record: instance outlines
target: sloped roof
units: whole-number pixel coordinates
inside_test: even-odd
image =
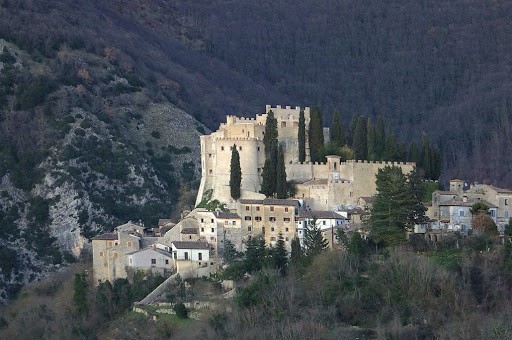
[[[162,249],[156,248],[147,248],[143,249],[128,253],[125,255],[132,255],[148,251],[153,251],[165,256],[172,258],[172,254]]]
[[[240,216],[236,213],[226,212],[218,211],[220,212],[216,212],[216,217],[220,219],[240,219]]]
[[[118,238],[118,237],[117,233],[106,233],[99,235],[92,238],[92,240],[117,240]]]
[[[439,206],[456,206],[471,207],[474,203],[478,202],[482,202],[490,208],[496,208],[498,207],[482,199],[474,198],[469,198],[464,202],[462,198],[460,197],[456,197],[449,200],[439,203]]]
[[[333,211],[303,211],[299,213],[298,218],[301,219],[310,218],[310,219],[314,218],[321,219],[345,219],[345,217]]]
[[[260,199],[241,199],[240,202],[242,204],[257,204],[270,205],[291,206],[297,206],[299,205],[299,201],[294,199],[282,199],[266,198],[262,200]]]
[[[173,241],[172,244],[175,248],[180,249],[209,249],[209,245],[205,242],[201,242],[197,241],[198,242],[190,241]]]
[[[198,228],[184,228],[181,230],[181,234],[197,234],[198,232]]]

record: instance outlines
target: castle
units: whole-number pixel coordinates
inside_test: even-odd
[[[401,167],[404,173],[410,172],[416,164],[409,162],[376,162],[357,160],[350,160],[342,162],[339,156],[326,156],[326,163],[311,163],[309,153],[309,142],[306,133],[306,162],[298,162],[298,136],[300,107],[286,107],[266,105],[265,113],[259,114],[254,118],[244,118],[230,115],[217,131],[200,137],[202,177],[196,203],[200,202],[206,192],[211,190],[215,199],[228,204],[228,208],[235,207],[235,202],[231,199],[229,185],[231,149],[235,144],[239,152],[242,175],[242,199],[264,199],[260,192],[265,155],[263,140],[267,116],[271,109],[277,121],[278,133],[278,141],[283,148],[286,167],[287,181],[295,181],[297,190],[295,198],[303,200],[305,207],[314,210],[336,210],[341,206],[357,205],[359,198],[372,196],[376,194],[375,176],[379,169],[387,165],[393,165]],[[309,128],[311,108],[305,106],[304,112],[306,132]],[[324,140],[329,141],[329,129],[324,127]]]

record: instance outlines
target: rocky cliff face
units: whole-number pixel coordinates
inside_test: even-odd
[[[7,301],[22,285],[37,279],[75,259],[87,247],[89,238],[128,220],[141,220],[148,225],[155,225],[157,219],[170,216],[177,204],[189,204],[180,199],[180,193],[194,191],[199,171],[199,134],[208,130],[188,114],[159,96],[156,90],[132,73],[124,74],[123,68],[106,55],[101,56],[64,47],[52,58],[35,58],[12,43],[0,39],[0,104],[0,247],[0,302]]]

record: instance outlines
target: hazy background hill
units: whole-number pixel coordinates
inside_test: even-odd
[[[19,283],[31,281],[48,269],[72,259],[66,254],[80,247],[85,238],[133,217],[152,223],[187,206],[198,175],[198,135],[216,128],[226,114],[255,115],[267,104],[320,106],[328,123],[334,108],[341,111],[347,127],[353,116],[382,116],[402,140],[420,139],[426,131],[444,155],[442,180],[454,177],[480,181],[487,180],[501,186],[512,186],[510,149],[512,28],[511,24],[512,4],[506,1],[448,1],[425,0],[405,1],[259,1],[113,1],[0,1],[0,175],[1,179],[0,212],[1,277],[7,288],[0,297],[6,297],[19,289]]]

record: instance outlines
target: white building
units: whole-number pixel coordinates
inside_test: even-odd
[[[162,249],[155,247],[148,248],[127,254],[128,260],[127,266],[137,269],[160,271],[171,270],[173,269],[173,262],[171,253]]]
[[[210,262],[210,246],[205,242],[176,241],[174,241],[171,246],[172,248],[172,255],[177,272],[196,268],[201,267],[205,267],[213,264],[213,262]]]

